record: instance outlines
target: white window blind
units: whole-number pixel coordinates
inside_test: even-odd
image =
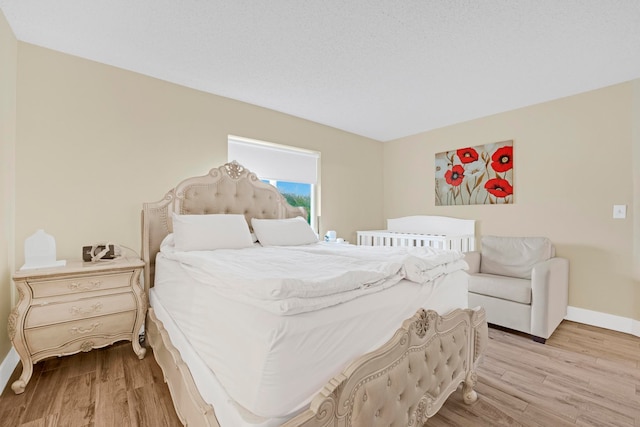
[[[228,136],[228,161],[236,161],[262,179],[312,184],[317,184],[318,178],[318,165],[319,153],[307,150],[284,147],[278,145],[243,139],[243,138]]]

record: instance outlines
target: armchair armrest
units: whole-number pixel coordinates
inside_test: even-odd
[[[480,268],[481,254],[479,251],[464,252],[464,259],[469,266],[467,273],[472,274],[479,273]]]
[[[531,325],[531,334],[545,339],[549,337],[567,314],[568,298],[569,264],[568,259],[555,257],[535,265],[532,270],[531,281],[532,290]]]

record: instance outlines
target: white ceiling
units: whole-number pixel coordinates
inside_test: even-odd
[[[472,119],[594,89],[640,77],[640,0],[240,0],[0,0],[0,7],[19,40],[297,116],[382,141],[385,141]]]

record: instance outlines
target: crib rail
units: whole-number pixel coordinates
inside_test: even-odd
[[[421,247],[430,247],[440,249],[448,249],[466,252],[475,250],[475,235],[437,235],[412,233],[394,232],[386,230],[372,230],[370,231],[357,231],[357,244],[368,246],[398,246]]]

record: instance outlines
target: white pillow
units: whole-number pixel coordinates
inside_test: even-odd
[[[261,245],[266,246],[292,246],[309,244],[318,242],[318,236],[309,225],[304,218],[299,217],[288,219],[261,219],[253,218],[251,220],[254,232],[256,234]]]
[[[194,215],[180,215],[173,213],[173,232],[175,248],[178,251],[188,251],[244,248],[253,246],[253,241],[244,215],[226,214]]]

